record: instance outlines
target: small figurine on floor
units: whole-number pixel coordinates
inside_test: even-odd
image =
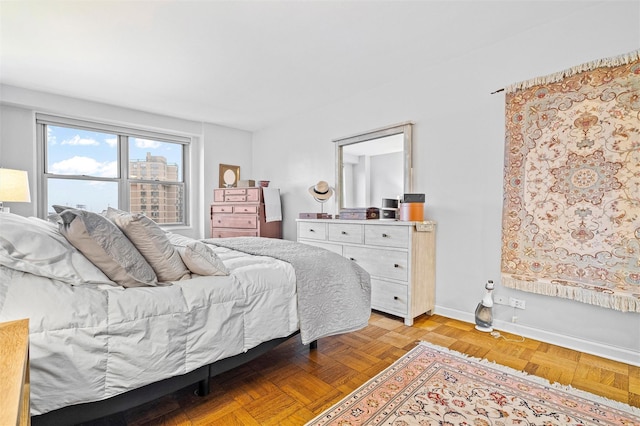
[[[489,280],[485,287],[486,291],[481,302],[477,306],[475,313],[475,321],[476,325],[475,328],[480,331],[487,332],[493,332],[492,323],[493,319],[492,312],[493,302],[491,293],[494,288],[493,280]]]

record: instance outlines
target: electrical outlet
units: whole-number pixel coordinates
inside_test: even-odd
[[[525,302],[524,300],[510,297],[509,300],[509,306],[520,309],[525,309]]]
[[[505,296],[500,295],[496,295],[494,299],[494,303],[496,304],[503,305],[509,305],[509,299]]]
[[[515,316],[512,316],[511,322],[513,323],[517,323],[518,319],[518,317],[514,315]]]

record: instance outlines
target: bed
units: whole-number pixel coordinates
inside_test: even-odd
[[[115,211],[100,215],[59,205],[55,223],[0,212],[0,321],[29,318],[30,347],[31,415],[33,424],[69,424],[89,420],[127,409],[196,383],[200,393],[208,393],[209,378],[249,360],[298,333],[304,344],[314,345],[318,338],[366,327],[370,313],[370,284],[368,274],[352,262],[329,251],[289,241],[255,237],[197,240],[165,232],[144,216]]]

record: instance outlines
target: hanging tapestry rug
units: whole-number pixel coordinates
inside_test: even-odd
[[[506,89],[506,132],[502,242],[502,282],[505,286],[525,291],[566,298],[617,310],[640,312],[640,50],[619,57],[600,60],[549,76],[514,85]]]

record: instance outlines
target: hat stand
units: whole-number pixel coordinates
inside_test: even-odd
[[[324,214],[324,205],[329,199],[330,198],[325,199],[321,199],[314,197],[313,197],[321,206],[321,214]]]
[[[331,198],[333,194],[333,190],[326,181],[320,181],[315,185],[314,185],[309,188],[309,192],[312,196],[316,202],[320,203],[321,207],[321,211],[320,215],[323,216],[324,214],[324,204]]]

